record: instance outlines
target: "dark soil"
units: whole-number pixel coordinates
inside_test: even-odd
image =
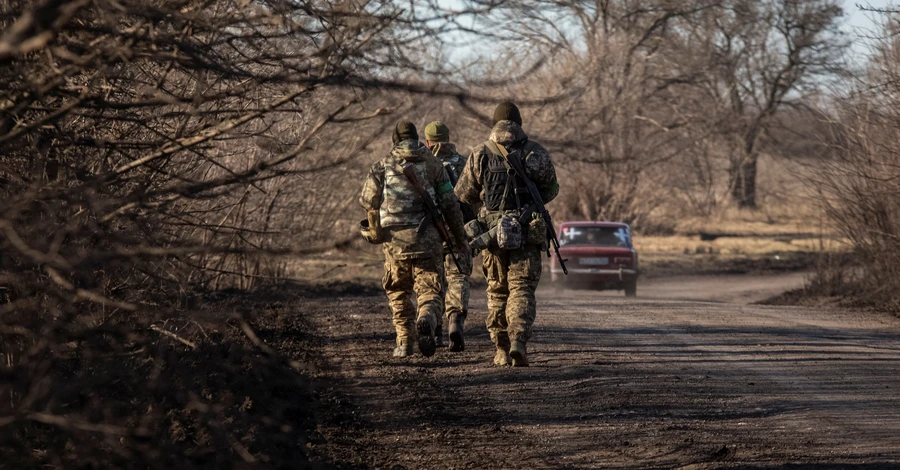
[[[836,309],[754,306],[741,303],[781,282],[762,276],[691,277],[645,284],[638,290],[656,298],[625,299],[606,292],[540,290],[535,337],[529,344],[531,367],[520,369],[492,366],[493,349],[484,326],[486,305],[482,287],[474,290],[464,353],[439,352],[433,357],[393,358],[394,334],[385,297],[376,284],[284,284],[251,292],[220,292],[210,297],[197,319],[205,334],[177,331],[199,344],[195,350],[161,336],[154,343],[163,356],[149,364],[108,362],[92,371],[93,395],[106,398],[122,416],[149,416],[150,437],[130,436],[115,445],[103,442],[103,436],[35,424],[0,426],[0,468],[245,468],[501,469],[516,468],[708,469],[717,468],[877,469],[900,468],[900,322],[891,316]],[[684,300],[663,300],[673,292],[686,292]],[[145,377],[143,389],[133,377]]]
[[[152,325],[193,344],[194,348],[137,322],[109,323],[107,335],[116,338],[107,345],[102,337],[85,338],[80,344],[62,345],[42,362],[20,360],[15,367],[3,370],[3,379],[15,386],[4,399],[43,404],[43,414],[23,414],[0,426],[0,469],[101,468],[218,469],[241,468],[329,468],[313,447],[322,439],[317,429],[327,406],[320,398],[317,374],[323,364],[313,327],[304,320],[303,299],[311,292],[284,285],[252,292],[220,292],[202,301],[202,309]],[[257,336],[263,347],[252,342],[245,329]],[[336,286],[330,292],[343,292],[349,288]],[[265,352],[265,344],[277,347]]]
[[[483,324],[485,307],[484,295],[477,292],[467,329],[467,350],[461,354],[441,350],[432,358],[393,359],[393,332],[384,295],[308,299],[302,306],[322,343],[322,379],[331,384],[318,395],[327,404],[315,450],[336,464],[356,468],[489,468],[616,468],[620,469],[721,468],[882,469],[900,467],[900,412],[894,404],[900,397],[900,325],[893,317],[860,315],[848,311],[750,306],[737,304],[627,299],[586,291],[556,293],[542,290],[535,339],[529,344],[532,367],[523,370],[492,366],[493,349]]]

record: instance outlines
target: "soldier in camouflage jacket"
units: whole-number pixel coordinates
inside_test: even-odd
[[[393,134],[394,146],[389,155],[374,163],[365,182],[360,198],[361,205],[368,211],[377,211],[385,234],[383,250],[385,255],[385,271],[383,283],[393,315],[393,320],[397,334],[397,345],[393,355],[403,358],[412,354],[411,338],[418,336],[419,350],[426,356],[433,355],[436,347],[434,333],[437,320],[443,313],[444,286],[442,241],[422,199],[403,173],[403,165],[412,165],[418,178],[444,215],[455,239],[456,248],[461,252],[466,243],[461,213],[451,185],[442,165],[419,140],[415,126],[408,122],[399,122]],[[413,303],[414,295],[417,307]]]
[[[464,322],[467,315],[470,295],[469,280],[472,270],[472,258],[470,250],[466,250],[457,257],[461,269],[458,269],[449,253],[445,254],[444,264],[446,284],[445,311],[449,325],[448,330],[450,342],[448,350],[456,352],[464,350]],[[466,161],[466,157],[458,153],[454,144],[450,142],[450,129],[440,121],[435,121],[428,124],[425,129],[426,144],[441,162],[452,184],[456,183],[462,173]],[[464,203],[460,203],[460,207],[465,223],[475,218],[471,208]],[[438,322],[436,334],[440,345],[442,334],[442,322]]]
[[[518,151],[529,179],[536,185],[544,204],[557,197],[559,189],[555,169],[548,153],[541,145],[529,140],[521,127],[522,121],[518,107],[508,102],[498,106],[494,114],[494,125],[488,142],[473,149],[454,191],[462,202],[469,204],[478,211],[478,217],[484,231],[494,228],[503,214],[512,215],[522,220],[538,220],[525,213],[529,210],[530,196],[520,177],[510,175],[510,169],[504,157],[491,150],[492,143],[500,145],[508,152]],[[541,249],[546,240],[545,226],[537,223],[524,229],[532,231],[525,238],[530,241],[519,248],[510,250],[502,249],[493,241],[483,253],[483,268],[488,284],[487,290],[489,310],[486,325],[497,348],[494,363],[500,365],[527,366],[526,342],[530,339],[536,314],[535,292],[541,276]]]

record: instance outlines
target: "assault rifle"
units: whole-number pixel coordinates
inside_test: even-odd
[[[455,245],[446,220],[432,198],[419,179],[415,171],[415,166],[410,163],[400,166],[402,172],[407,178],[422,200],[439,234],[443,240],[444,244],[459,272],[463,272],[454,248]]]
[[[546,226],[547,232],[547,237],[554,250],[563,271],[567,276],[568,272],[565,262],[566,260],[561,257],[559,250],[560,244],[553,224],[549,213],[544,204],[539,191],[535,184],[528,177],[523,164],[517,152],[508,153],[502,145],[496,144],[497,148],[500,152],[507,160],[510,166],[524,181],[527,189],[533,201],[535,211],[525,211],[525,215],[531,212],[536,212],[540,214]],[[549,245],[547,251],[547,257],[551,256]]]

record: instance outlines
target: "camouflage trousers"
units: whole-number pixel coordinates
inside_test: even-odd
[[[460,266],[463,270],[458,269],[452,258],[449,254],[445,254],[444,265],[444,271],[446,274],[444,288],[446,295],[444,300],[445,308],[444,313],[448,318],[453,314],[462,314],[464,318],[467,313],[470,295],[470,288],[469,281],[472,270],[472,254],[467,251],[457,255]],[[443,322],[439,315],[437,324],[437,328],[442,328]]]
[[[385,273],[383,277],[383,284],[392,313],[398,341],[404,339],[416,339],[415,326],[417,318],[425,317],[433,329],[437,324],[437,319],[441,317],[444,307],[443,261],[441,257],[395,260],[386,253],[385,266]]]
[[[527,246],[521,249],[508,251],[496,249],[483,251],[483,268],[487,284],[488,312],[486,324],[492,340],[498,346],[509,347],[510,341],[526,341],[531,337],[533,324],[536,316],[536,304],[535,293],[542,271],[540,246]]]

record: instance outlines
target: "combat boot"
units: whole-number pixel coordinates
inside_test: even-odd
[[[424,316],[417,319],[416,324],[418,336],[418,344],[420,352],[426,357],[430,357],[434,355],[436,351],[436,346],[435,342],[434,329],[427,317]]]
[[[414,354],[413,348],[408,339],[397,339],[397,345],[393,352],[393,357],[408,357]]]
[[[494,359],[494,365],[501,366],[506,366],[510,364],[510,360],[508,352],[502,348],[498,347]]]
[[[443,331],[443,327],[439,324],[435,329],[435,343],[437,348],[441,348],[445,347]]]
[[[509,356],[510,346],[509,338],[506,332],[491,335],[491,338],[495,345],[497,350],[494,359],[494,364],[500,366],[505,366],[510,365],[511,361]]]
[[[464,324],[466,313],[458,314],[455,313],[450,315],[449,322],[449,350],[452,352],[459,352],[464,351],[465,347],[463,332],[464,332]]]
[[[527,352],[525,341],[515,340],[512,344],[509,354],[512,360],[512,367],[528,367]]]

